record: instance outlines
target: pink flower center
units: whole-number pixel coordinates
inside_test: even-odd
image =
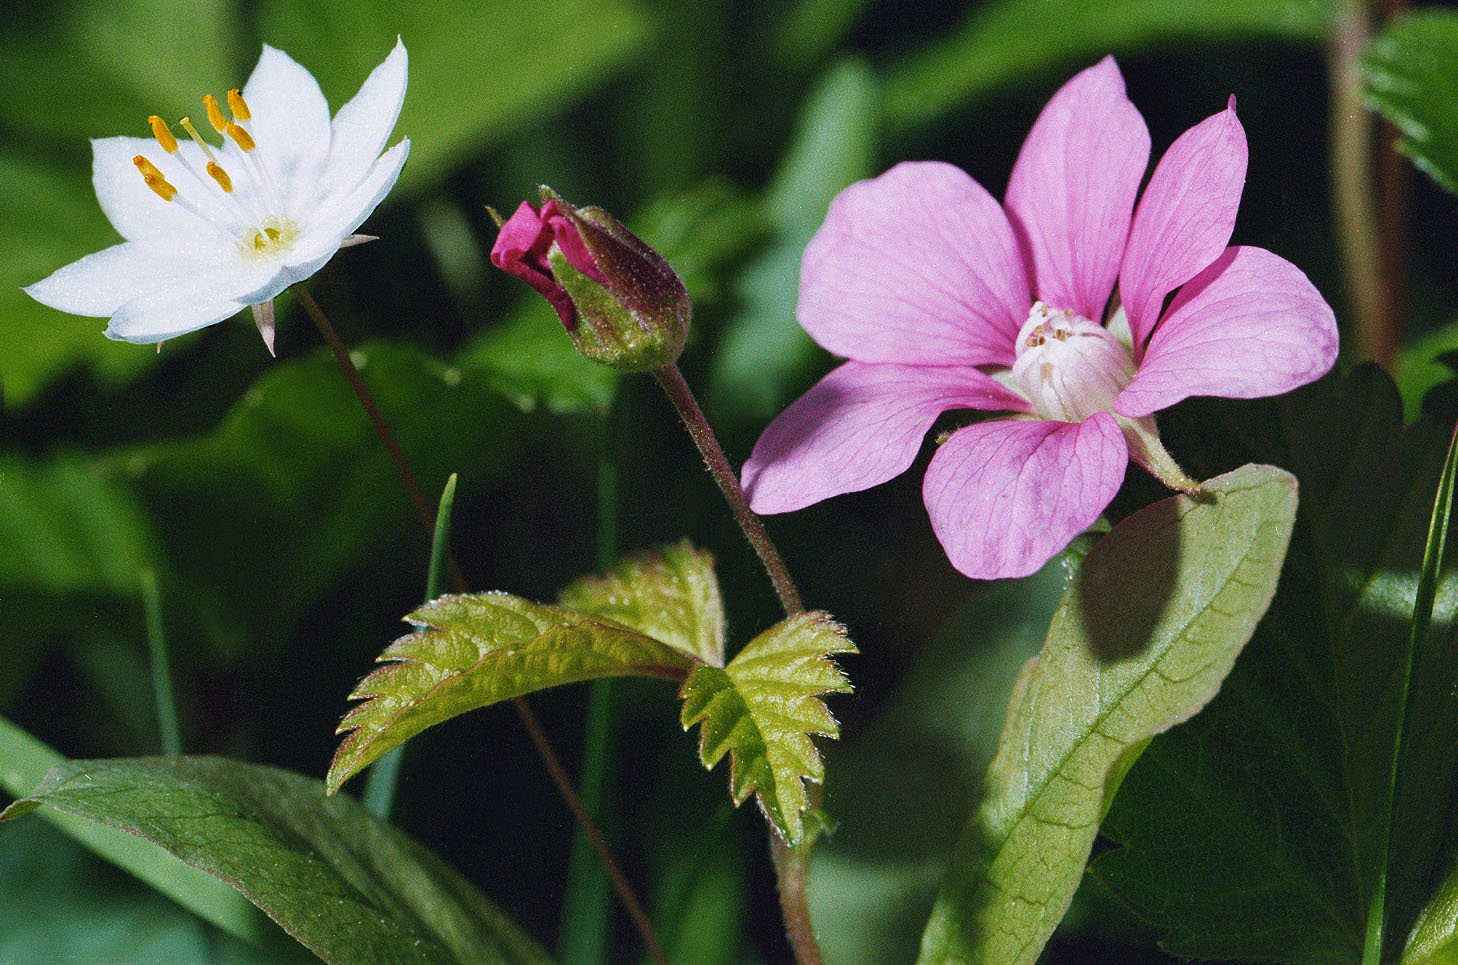
[[[1067,310],[1055,311],[1040,301],[1034,304],[1016,339],[1016,356],[1011,375],[1013,384],[1031,403],[1038,418],[1079,423],[1097,411],[1110,411],[1115,398],[1132,380],[1136,368],[1128,348],[1102,326]]]

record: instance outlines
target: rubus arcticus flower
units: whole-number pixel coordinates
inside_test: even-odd
[[[245,87],[227,92],[226,110],[212,94],[202,97],[206,118],[222,144],[208,144],[188,117],[178,121],[184,140],[158,116],[149,117],[153,138],[115,137],[93,140],[93,182],[102,210],[125,240],[64,267],[24,291],[42,303],[69,313],[110,318],[106,336],[135,343],[154,343],[217,323],[249,306],[270,353],[274,344],[273,298],[290,285],[314,274],[341,248],[369,238],[353,234],[394,185],[409,152],[408,138],[384,150],[402,105],[407,81],[407,54],[399,42],[331,121],[327,102],[313,76],[284,53],[267,45]]]
[[[543,186],[540,209],[524,201],[502,225],[490,255],[493,264],[528,283],[552,304],[579,353],[595,361],[629,371],[646,371],[674,363],[683,348],[690,322],[690,303],[684,283],[667,261],[603,209],[593,206],[577,209]]]
[[[1176,489],[1196,489],[1159,444],[1153,414],[1191,395],[1254,398],[1282,393],[1324,375],[1335,362],[1338,339],[1333,312],[1299,269],[1266,249],[1228,245],[1246,172],[1248,148],[1233,103],[1179,136],[1160,160],[1135,208],[1151,140],[1111,57],[1068,80],[1046,105],[1019,152],[1002,205],[963,171],[941,162],[904,163],[840,193],[803,257],[797,316],[811,337],[847,360],[770,423],[743,469],[744,485],[757,512],[781,513],[882,483],[909,468],[927,431],[942,412],[964,408],[1005,414],[956,429],[939,446],[926,471],[922,494],[935,532],[956,569],[977,579],[1031,574],[1098,518],[1117,491],[1131,458]]]

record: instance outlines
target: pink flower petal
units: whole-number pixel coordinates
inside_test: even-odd
[[[1191,128],[1174,142],[1155,168],[1133,220],[1120,274],[1120,291],[1138,355],[1156,324],[1166,296],[1220,256],[1231,238],[1247,168],[1246,136],[1235,112],[1234,96],[1226,109]]]
[[[938,414],[951,409],[1028,411],[1026,401],[975,369],[964,367],[916,367],[851,361],[834,370],[776,418],[759,439],[741,474],[753,508],[760,513],[789,512],[839,494],[863,490],[893,478],[910,466]]]
[[[1189,396],[1204,395],[1232,398],[1255,398],[1279,394],[1318,378],[1333,366],[1339,343],[1334,313],[1303,273],[1292,264],[1263,248],[1233,247],[1181,289],[1151,338],[1141,366],[1129,386],[1115,400],[1114,410],[1127,417],[1139,417],[1161,410]]]
[[[1127,445],[1113,416],[1100,411],[1081,423],[1018,420],[987,422],[966,427],[953,434],[930,461],[922,492],[934,530],[954,567],[976,580],[1025,576],[1036,571],[1099,517],[1122,483],[1128,460]]]
[[[825,221],[808,246],[802,263],[797,317],[802,325],[825,349],[858,361],[932,365],[1012,364],[1013,340],[1030,307],[1024,266],[1006,216],[991,195],[959,168],[939,162],[910,162],[897,165],[879,177],[853,184],[833,200]]]
[[[1141,115],[1125,95],[1125,85],[1114,59],[1108,57],[1067,81],[1044,108],[1023,145],[1009,180],[1006,196],[1007,214],[1031,264],[1033,295],[1056,310],[1071,309],[1089,320],[1099,321],[1119,271],[1137,190],[1148,161],[1150,138]]]

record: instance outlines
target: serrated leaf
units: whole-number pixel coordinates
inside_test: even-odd
[[[1317,42],[1323,39],[1342,4],[1335,0],[1161,0],[1002,0],[973,6],[961,28],[906,58],[886,74],[886,116],[894,127],[919,125],[1012,83],[1068,65],[1091,62],[1101,56],[1183,44],[1196,40],[1235,39],[1245,37],[1282,37]]]
[[[52,769],[34,793],[0,813],[0,819],[16,817],[42,805],[137,834],[236,888],[325,961],[540,963],[549,960],[539,947],[469,883],[409,836],[375,819],[350,797],[325,797],[321,783],[286,771],[211,757],[172,757],[63,762]]]
[[[1204,497],[1174,496],[1125,518],[1089,554],[1056,611],[1041,655],[1026,664],[1015,685],[997,755],[987,772],[981,804],[964,829],[923,940],[921,962],[983,961],[1005,963],[1035,961],[1070,902],[1082,876],[1121,755],[1131,746],[1194,715],[1214,696],[1274,594],[1296,513],[1296,483],[1288,473],[1270,466],[1247,466],[1203,484]]]
[[[1384,961],[1392,961],[1425,907],[1433,918],[1433,889],[1455,864],[1451,801],[1458,792],[1458,572],[1450,561],[1440,573],[1429,638],[1412,674],[1409,721],[1399,764],[1395,814],[1388,824],[1386,804],[1398,718],[1398,691],[1433,501],[1450,429],[1424,419],[1404,430],[1399,399],[1389,375],[1364,365],[1344,381],[1332,378],[1281,399],[1224,409],[1227,426],[1198,404],[1184,410],[1223,458],[1240,451],[1289,466],[1301,479],[1302,503],[1279,594],[1219,696],[1194,720],[1155,739],[1125,780],[1102,829],[1118,846],[1094,861],[1090,872],[1142,917],[1165,932],[1160,945],[1179,956],[1273,960],[1320,965],[1361,961],[1374,883],[1383,871],[1387,880]],[[1381,845],[1390,828],[1390,852]]]
[[[575,611],[605,617],[655,639],[705,663],[723,667],[724,613],[712,554],[695,548],[686,540],[674,545],[621,560],[605,577],[586,577],[568,586],[560,596],[561,605]]]
[[[457,715],[549,687],[612,676],[646,676],[680,681],[696,661],[675,649],[625,626],[558,607],[539,605],[507,593],[444,596],[411,613],[407,619],[423,629],[396,640],[377,660],[386,665],[369,674],[354,690],[350,699],[366,699],[346,714],[336,732],[349,734],[337,750],[325,781],[331,795],[352,775],[417,733]]]
[[[1360,60],[1364,100],[1403,132],[1395,147],[1449,191],[1458,194],[1458,13],[1436,9],[1409,12],[1391,21],[1370,44]]]
[[[791,617],[758,635],[723,668],[701,665],[688,677],[683,688],[682,724],[685,730],[700,722],[700,759],[710,769],[727,753],[731,755],[731,795],[737,806],[755,792],[770,821],[793,848],[805,837],[805,812],[810,805],[805,781],[823,781],[824,765],[811,735],[838,736],[838,724],[820,698],[821,694],[850,692],[851,686],[829,655],[856,652],[841,626],[824,613],[810,612]]]

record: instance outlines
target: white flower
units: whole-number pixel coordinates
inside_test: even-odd
[[[212,94],[203,98],[206,117],[222,145],[208,145],[187,117],[178,122],[182,141],[160,117],[150,118],[154,139],[116,137],[93,140],[93,181],[101,208],[126,241],[69,264],[24,291],[46,305],[78,315],[110,317],[106,336],[134,343],[154,343],[214,324],[249,306],[269,351],[273,352],[273,297],[319,270],[340,248],[367,238],[353,234],[393,186],[409,153],[408,138],[381,154],[401,109],[406,86],[407,54],[399,42],[331,121],[327,102],[311,74],[278,49],[266,46],[245,88],[227,94],[228,117]]]

